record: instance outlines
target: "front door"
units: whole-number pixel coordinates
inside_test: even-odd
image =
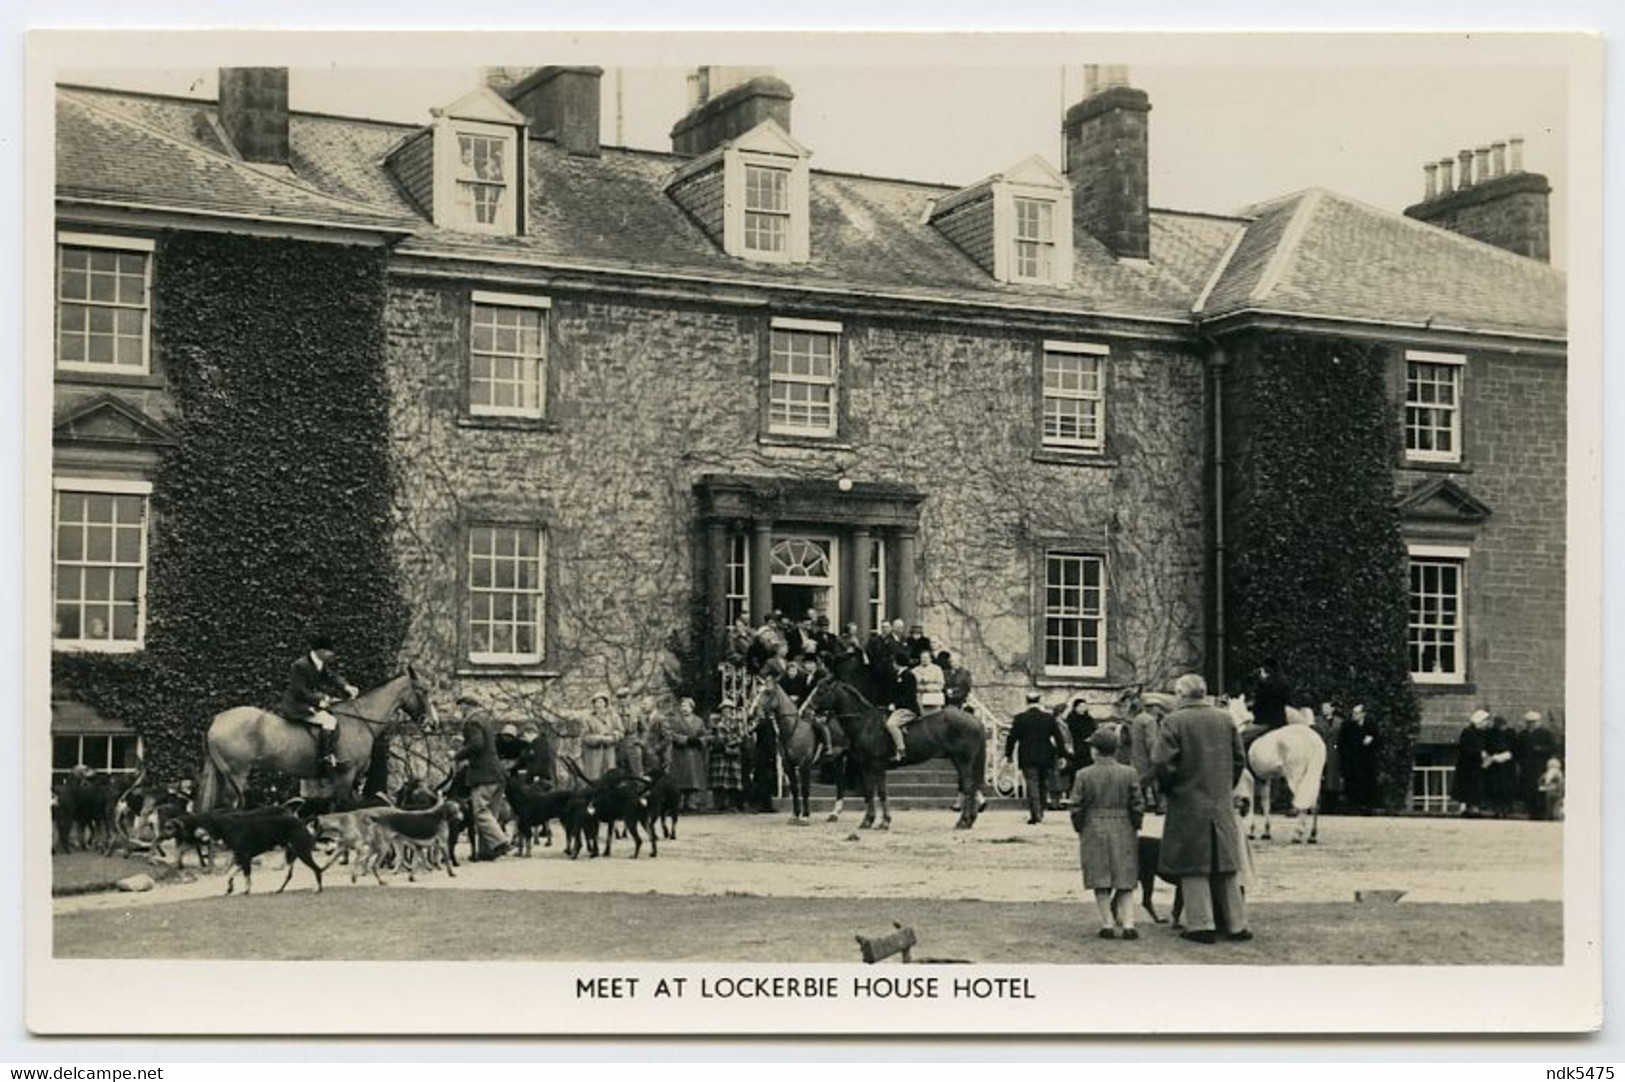
[[[840,566],[839,539],[830,535],[794,533],[775,533],[771,553],[772,607],[782,611],[792,620],[801,621],[811,609],[828,617],[832,627],[839,626],[840,612]]]

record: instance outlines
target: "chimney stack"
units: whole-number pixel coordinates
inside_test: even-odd
[[[290,160],[288,91],[288,68],[220,68],[218,74],[218,116],[221,127],[239,156],[246,162],[287,166]]]
[[[1434,165],[1423,166],[1428,175],[1423,200],[1405,210],[1405,215],[1536,260],[1550,261],[1549,193],[1551,189],[1546,176],[1523,172],[1523,139],[1514,135],[1504,142],[1497,141],[1473,150],[1460,150],[1455,160],[1444,158],[1437,163],[1437,184],[1433,182]],[[1460,181],[1452,185],[1452,166],[1459,161]]]
[[[527,117],[532,135],[551,139],[568,154],[594,158],[600,155],[601,102],[600,86],[602,69],[597,67],[549,66],[537,69],[487,69],[487,83]],[[528,73],[515,78],[516,70]]]
[[[789,86],[764,67],[702,66],[688,76],[690,110],[671,130],[673,152],[681,155],[700,156],[772,118],[788,134],[791,126],[791,104],[794,96]]]
[[[1101,241],[1119,258],[1149,259],[1151,253],[1148,187],[1148,117],[1151,106],[1145,92],[1130,86],[1126,65],[1087,65],[1084,69],[1085,98],[1068,109],[1064,119],[1065,171],[1073,189],[1073,223]]]

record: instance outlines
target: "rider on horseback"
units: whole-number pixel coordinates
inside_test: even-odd
[[[907,758],[904,728],[925,713],[943,708],[945,704],[945,677],[942,671],[934,662],[931,646],[927,640],[917,651],[918,662],[912,669],[908,669],[900,683],[904,691],[903,697],[912,701],[900,705],[887,720],[886,726],[896,746],[895,761],[901,763]]]
[[[322,633],[311,637],[309,652],[293,662],[279,711],[286,719],[313,727],[317,738],[317,766],[319,774],[329,774],[337,765],[338,722],[326,709],[335,698],[354,698],[359,692],[333,666],[335,651],[331,639]]]

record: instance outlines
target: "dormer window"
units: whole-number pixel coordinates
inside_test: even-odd
[[[1055,260],[1054,217],[1055,203],[1051,200],[1015,197],[1013,201],[1014,211],[1014,229],[1013,276],[1018,280],[1047,282],[1053,280]]]
[[[526,117],[489,88],[482,87],[444,108],[432,110],[433,123],[402,140],[386,157],[387,165],[408,195],[430,216],[437,227],[466,232],[511,236],[525,232],[525,173]]]
[[[770,118],[738,137],[682,165],[666,184],[666,191],[729,256],[760,262],[805,263],[810,257],[809,216],[809,153]]]
[[[460,153],[460,159],[457,178],[457,205],[465,221],[472,226],[484,228],[501,228],[511,213],[509,154],[511,136],[492,135],[460,130],[457,135]]]
[[[929,221],[943,235],[981,266],[995,281],[1065,288],[1073,278],[1072,193],[1062,176],[1040,157],[1033,156],[1002,172],[937,200],[930,210]]]
[[[747,250],[755,252],[782,253],[786,250],[791,221],[789,197],[790,169],[745,163],[744,243]]]

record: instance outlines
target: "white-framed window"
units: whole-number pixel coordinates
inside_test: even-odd
[[[133,733],[59,733],[52,734],[52,770],[53,782],[69,776],[76,766],[83,765],[98,773],[117,779],[130,779],[138,772],[142,751],[141,737]]]
[[[744,245],[747,250],[755,252],[781,253],[787,250],[790,227],[790,170],[746,162],[744,166],[745,178]]]
[[[154,243],[140,238],[64,233],[57,237],[56,322],[56,358],[59,369],[144,374],[150,371],[151,281]]]
[[[840,324],[808,320],[774,319],[771,331],[768,419],[769,433],[802,436],[831,437],[837,435],[839,419],[839,378]]]
[[[755,617],[751,615],[749,538],[743,533],[730,534],[727,567],[727,579],[725,596],[726,606],[726,621],[731,625],[741,614],[754,623]]]
[[[540,662],[544,656],[545,534],[539,527],[520,525],[474,525],[467,530],[469,599],[468,650],[470,662],[488,664],[519,664]]]
[[[121,652],[137,651],[144,646],[145,602],[150,482],[58,477],[53,479],[53,646],[58,649]]]
[[[1409,581],[1409,610],[1407,639],[1410,671],[1413,682],[1432,684],[1464,683],[1467,674],[1465,628],[1466,572],[1469,550],[1461,547],[1412,545],[1408,547]]]
[[[1407,458],[1414,461],[1435,462],[1461,462],[1462,427],[1461,412],[1462,390],[1466,359],[1462,355],[1411,350],[1406,352],[1404,435]]]
[[[870,550],[866,601],[868,606],[869,628],[874,629],[880,628],[884,610],[887,578],[886,573],[886,564],[887,552],[885,538],[871,537],[869,541]]]
[[[1013,200],[1014,219],[1012,265],[1014,276],[1017,280],[1051,282],[1055,276],[1055,235],[1054,230],[1055,202],[1051,200],[1016,196]]]
[[[546,407],[546,338],[549,301],[541,297],[476,291],[472,299],[468,400],[471,415],[542,418]]]
[[[1106,638],[1105,609],[1106,592],[1105,561],[1101,555],[1064,551],[1050,551],[1045,554],[1043,613],[1043,645],[1044,671],[1047,676],[1104,677],[1106,670],[1105,642]]]
[[[1103,449],[1105,426],[1105,364],[1109,349],[1092,343],[1044,342],[1042,362],[1042,444],[1049,448],[1095,452]]]
[[[454,204],[460,225],[473,230],[506,233],[516,231],[516,185],[515,138],[512,130],[496,125],[464,125],[458,126],[454,133],[456,153],[453,169]]]

